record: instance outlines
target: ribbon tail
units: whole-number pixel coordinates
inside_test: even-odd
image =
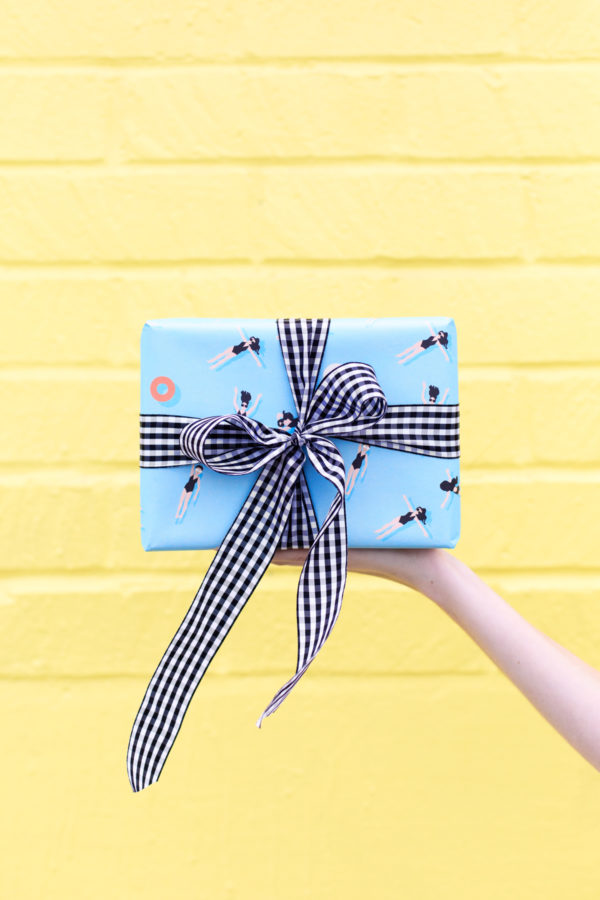
[[[315,512],[303,469],[297,481],[288,519],[282,535],[279,547],[284,549],[309,548],[313,543],[319,530]]]
[[[347,575],[347,540],[345,494],[345,472],[343,460],[334,444],[328,440],[320,439],[317,446],[307,448],[311,460],[320,473],[335,485],[337,492],[324,522],[309,551],[300,575],[297,598],[298,642],[298,656],[296,672],[280,689],[255,724],[260,728],[264,718],[274,713],[300,679],[325,643],[340,613]]]
[[[127,772],[133,791],[137,792],[157,781],[180,728],[194,693],[210,663],[270,563],[283,531],[294,496],[296,482],[304,461],[304,453],[297,451],[278,457],[263,468],[239,513],[217,552],[187,613],[164,654],[149,684],[133,725],[127,752]]]

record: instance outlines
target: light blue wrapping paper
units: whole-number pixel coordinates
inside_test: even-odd
[[[261,395],[251,417],[275,428],[280,414],[287,411],[297,416],[281,352],[275,319],[173,318],[147,321],[141,336],[141,414],[201,417],[235,412],[234,388],[240,405],[242,390],[251,393],[250,410]],[[460,498],[459,459],[436,457],[371,446],[346,499],[348,547],[455,547],[460,535]],[[454,319],[445,317],[397,317],[389,318],[332,318],[318,382],[329,365],[355,361],[370,363],[390,405],[428,403],[432,394],[438,403],[458,405],[457,337]],[[181,518],[175,519],[185,485],[191,475],[191,465],[140,469],[141,533],[144,550],[212,549],[220,545],[259,474],[227,476],[205,467]],[[307,458],[304,469],[319,524],[323,522],[334,495],[334,487],[317,472]],[[258,355],[244,350],[213,369],[210,360],[253,335],[261,340]],[[396,355],[441,330],[449,335],[446,349],[436,343],[404,361]],[[425,523],[412,520],[381,537],[381,527],[419,505],[427,510]],[[359,445],[353,441],[334,439],[350,474]],[[151,385],[159,377],[168,377],[176,388],[172,399],[157,399],[156,383],[152,396]]]

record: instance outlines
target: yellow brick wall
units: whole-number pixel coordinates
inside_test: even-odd
[[[108,0],[104,2],[5,0],[0,31],[0,382],[3,401],[0,686],[2,722],[0,898],[11,900],[163,900],[186,897],[208,900],[439,900],[599,900],[600,783],[596,772],[549,726],[469,638],[422,596],[376,579],[351,574],[341,616],[328,644],[282,708],[258,730],[254,721],[295,666],[295,573],[281,569],[267,573],[197,691],[159,783],[136,795],[127,782],[124,754],[145,685],[190,603],[212,553],[143,553],[139,535],[137,444],[139,337],[145,319],[181,315],[275,316],[452,315],[460,342],[462,536],[456,552],[533,623],[600,669],[600,6],[595,0],[402,2],[223,0]]]

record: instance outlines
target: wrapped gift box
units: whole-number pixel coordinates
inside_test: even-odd
[[[157,781],[194,692],[223,640],[269,565],[276,547],[310,547],[297,586],[298,653],[295,674],[279,689],[258,720],[258,726],[282,704],[326,641],[340,613],[347,572],[347,547],[454,547],[459,537],[460,511],[456,329],[451,318],[315,319],[242,320],[212,319],[160,319],[145,324],[142,336],[140,443],[142,534],[145,550],[218,548],[189,609],[151,679],[132,728],[127,755],[128,778],[135,792]]]
[[[293,432],[297,413],[282,355],[276,319],[174,318],[146,321],[141,340],[141,531],[144,550],[207,549],[219,547],[259,474],[231,476],[182,458],[164,466],[164,453],[169,451],[158,423],[183,424],[196,418],[239,412],[269,426]],[[389,318],[332,318],[317,383],[330,366],[356,360],[372,366],[389,405],[453,407],[456,413],[456,454],[452,457],[390,449],[346,439],[333,439],[344,459],[347,476],[346,514],[349,547],[455,547],[460,534],[460,484],[459,480],[457,339],[454,319],[445,317],[397,317]],[[323,522],[335,494],[334,486],[317,472],[308,459],[303,467],[319,526]]]

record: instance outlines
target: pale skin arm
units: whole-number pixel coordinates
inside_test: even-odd
[[[600,672],[539,630],[524,618],[464,563],[442,548],[373,550],[349,548],[348,567],[350,571],[383,577],[405,585],[425,595],[444,611],[467,633],[553,727],[593,766],[600,772]],[[303,565],[307,550],[276,551],[273,563],[286,565]]]

